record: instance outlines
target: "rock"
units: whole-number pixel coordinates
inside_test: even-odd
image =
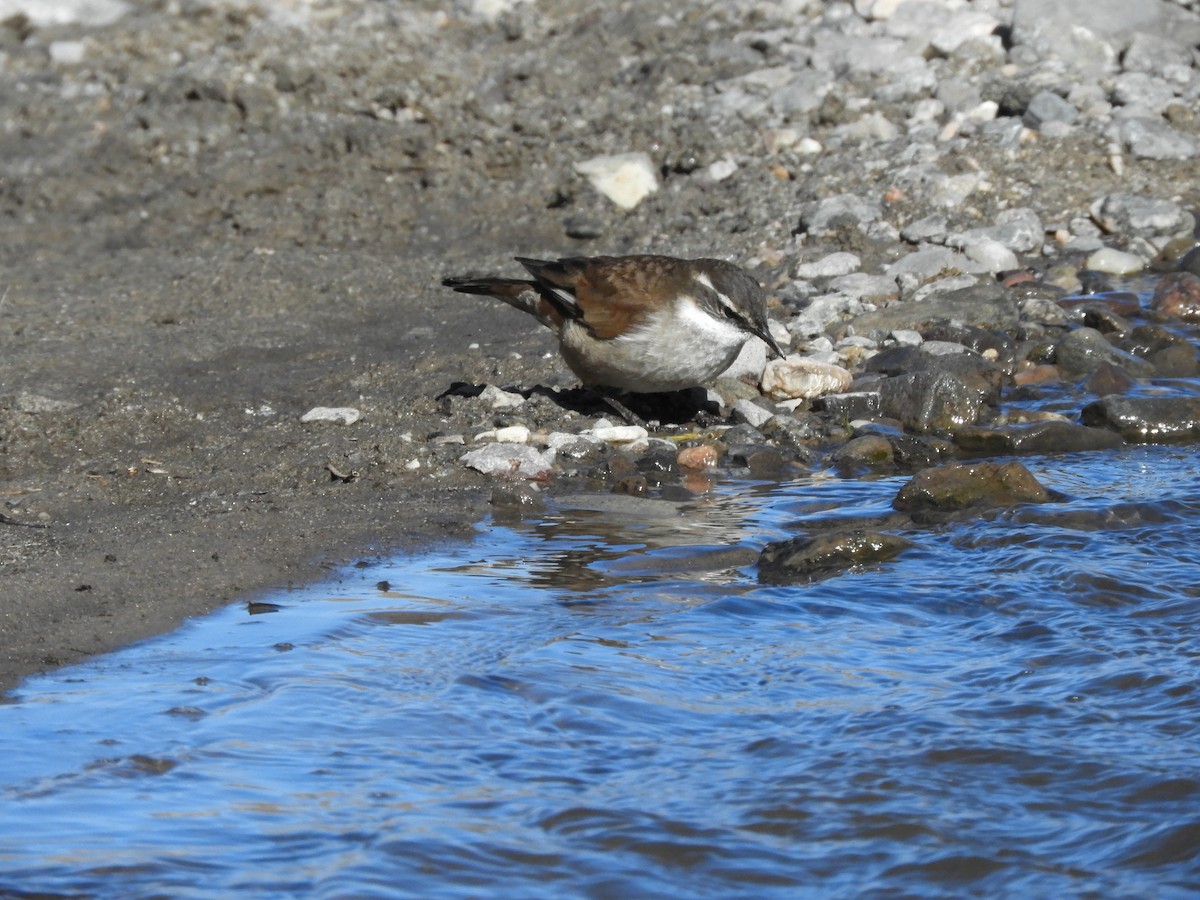
[[[775,415],[774,411],[765,408],[752,400],[743,398],[735,401],[731,411],[735,421],[746,423],[756,428],[760,428]]]
[[[676,459],[679,466],[685,469],[702,469],[715,467],[720,460],[720,452],[710,444],[701,444],[682,448],[678,451]]]
[[[1127,394],[1137,383],[1125,370],[1106,361],[1101,363],[1097,368],[1088,375],[1082,384],[1085,390],[1097,396],[1106,396],[1114,394]]]
[[[1124,369],[1135,377],[1150,377],[1154,372],[1153,363],[1112,346],[1098,330],[1085,327],[1071,330],[1056,344],[1055,361],[1068,375],[1085,375],[1095,370],[1102,363],[1106,362]]]
[[[511,444],[491,443],[470,451],[459,458],[463,464],[486,475],[505,478],[535,480],[546,480],[552,477],[556,452],[552,449],[541,451],[527,444]]]
[[[19,0],[15,2],[0,2],[0,20],[17,15],[26,15],[33,26],[47,28],[73,24],[96,28],[103,28],[114,23],[128,13],[134,6],[125,0],[58,0],[54,3],[43,0]]]
[[[644,198],[658,189],[657,173],[648,154],[637,152],[605,156],[598,156],[576,164],[574,170],[588,179],[594,188],[620,208],[628,210],[635,208]]]
[[[1053,497],[1021,463],[1013,461],[1002,464],[987,462],[948,465],[924,470],[916,474],[899,492],[893,501],[893,508],[907,512],[948,511],[1012,506],[1021,503],[1045,503]]]
[[[956,444],[965,450],[996,455],[1062,453],[1114,449],[1124,445],[1120,436],[1106,429],[1086,427],[1065,422],[1041,421],[1024,424],[997,427],[977,426],[966,426],[955,433],[954,438]]]
[[[590,434],[597,439],[614,444],[628,444],[646,440],[649,432],[643,427],[635,425],[616,426],[599,424],[591,429]]]
[[[1164,80],[1144,72],[1128,72],[1117,76],[1114,80],[1112,95],[1114,101],[1121,106],[1130,106],[1160,114],[1172,103],[1176,100],[1175,90]]]
[[[1169,317],[1200,324],[1200,276],[1187,272],[1176,272],[1164,276],[1157,284],[1149,307]]]
[[[908,428],[921,432],[952,432],[963,426],[977,421],[984,405],[977,391],[971,389],[959,378],[949,373],[929,371],[902,374],[888,379],[881,384],[881,414],[900,420]]]
[[[1077,118],[1078,112],[1069,101],[1050,91],[1043,90],[1033,96],[1022,116],[1023,123],[1028,127],[1034,130],[1043,130],[1048,123],[1063,123],[1070,124]]]
[[[1128,275],[1140,272],[1145,266],[1145,262],[1139,255],[1104,247],[1089,255],[1085,264],[1088,269],[1109,274]]]
[[[884,436],[876,434],[866,434],[852,439],[835,451],[832,457],[833,462],[840,468],[856,469],[860,467],[872,468],[892,465],[894,461],[892,445]]]
[[[813,408],[827,412],[835,422],[849,422],[854,420],[871,418],[879,415],[882,395],[877,391],[857,391],[855,392],[826,394],[814,401]]]
[[[856,567],[873,565],[891,560],[913,545],[911,541],[897,535],[862,529],[768,543],[759,557],[759,579],[766,583],[786,583],[804,581]]]
[[[1112,193],[1101,198],[1093,204],[1090,213],[1093,220],[1107,233],[1128,236],[1154,237],[1159,236],[1172,236],[1191,233],[1196,223],[1193,215],[1174,202],[1140,195],[1124,193]]]
[[[869,201],[853,194],[841,194],[833,197],[808,203],[801,208],[800,223],[800,230],[813,234],[849,227],[863,227],[879,219],[881,215],[879,203]]]
[[[491,384],[487,384],[479,395],[479,399],[487,404],[493,409],[498,410],[519,408],[527,401],[520,393],[505,391]]]
[[[301,423],[312,423],[317,422],[344,425],[349,425],[359,420],[361,413],[358,409],[350,407],[314,407],[299,418]]]
[[[720,378],[737,379],[746,379],[757,384],[767,363],[768,351],[767,345],[761,339],[752,338],[744,343],[738,355],[726,370],[721,374]],[[788,341],[783,341],[780,345],[786,348]]]
[[[20,391],[15,398],[14,406],[16,410],[23,413],[36,415],[62,412],[77,408],[80,404],[74,401],[64,401],[28,391]]]
[[[798,265],[794,271],[795,277],[804,279],[831,278],[852,273],[858,271],[861,266],[861,260],[856,254],[845,252],[835,252],[815,261]]]
[[[964,248],[964,255],[988,272],[996,273],[1013,269],[1018,266],[1018,260],[1014,253],[998,240],[981,239],[967,244]]]
[[[786,459],[779,449],[766,444],[743,444],[730,446],[726,458],[727,465],[748,470],[749,474],[755,477],[778,477],[786,464]]]
[[[761,389],[764,394],[774,400],[810,399],[829,393],[843,392],[851,386],[854,377],[842,367],[798,356],[790,356],[784,359],[773,360],[767,364],[762,376]]]
[[[1004,330],[1013,328],[1019,323],[1019,302],[1004,288],[995,284],[979,284],[969,287],[931,296],[922,301],[895,304],[885,309],[863,314],[850,321],[855,333],[884,335],[896,329],[922,330],[929,323],[941,320],[951,320],[974,326]]]
[[[491,440],[500,443],[529,443],[531,432],[527,426],[518,424],[504,427],[484,432],[476,436],[475,441]]]
[[[495,518],[502,523],[512,523],[530,515],[539,515],[545,511],[546,505],[542,495],[530,485],[523,483],[496,486],[492,491],[490,502]]]
[[[1117,130],[1120,139],[1135,157],[1143,159],[1158,160],[1183,160],[1195,158],[1200,152],[1200,144],[1195,137],[1177,130],[1161,119],[1139,118],[1129,118],[1120,123]]]
[[[1083,425],[1113,428],[1127,441],[1136,443],[1180,442],[1200,439],[1200,397],[1143,397],[1109,396],[1085,406],[1080,414]]]

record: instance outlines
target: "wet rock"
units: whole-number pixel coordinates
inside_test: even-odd
[[[892,559],[913,546],[912,542],[898,535],[863,529],[856,529],[847,532],[818,535],[814,537],[801,537],[767,544],[759,558],[759,579],[765,583],[780,584],[811,580],[856,567],[876,565]]]
[[[1126,394],[1135,386],[1136,382],[1125,370],[1108,362],[1102,362],[1083,382],[1084,389],[1097,396],[1106,396],[1114,394]]]
[[[873,434],[865,434],[850,440],[833,454],[832,461],[841,469],[857,470],[863,468],[873,468],[891,466],[894,462],[894,455],[891,443],[883,435]]]
[[[725,460],[728,466],[747,470],[752,477],[777,477],[787,464],[787,459],[778,448],[764,444],[741,444],[737,445],[729,445]]]
[[[853,379],[849,371],[839,366],[799,356],[790,356],[784,359],[775,359],[768,363],[762,375],[761,389],[764,394],[774,400],[809,399],[829,393],[843,392],[851,386]]]
[[[504,478],[535,480],[546,480],[552,476],[556,452],[552,449],[541,451],[527,444],[505,444],[494,443],[484,445],[463,455],[459,460],[465,465],[486,475]]]
[[[1080,414],[1084,425],[1111,428],[1131,443],[1183,442],[1200,439],[1200,397],[1135,397],[1109,396],[1085,406]]]
[[[814,401],[813,408],[826,413],[836,422],[846,422],[874,417],[880,413],[881,396],[878,391],[853,391],[855,392],[827,394]]]
[[[752,400],[743,398],[735,401],[730,412],[735,422],[748,424],[755,428],[759,428],[777,413],[763,405]]]
[[[720,461],[721,453],[716,447],[710,444],[701,444],[682,448],[677,452],[677,464],[684,469],[702,469],[715,467]]]
[[[528,484],[518,483],[499,486],[493,489],[490,501],[494,516],[500,522],[514,522],[530,515],[540,515],[545,509],[545,502],[542,494]]]
[[[1180,271],[1188,272],[1194,275],[1200,275],[1200,243],[1190,249],[1180,258],[1178,267]]]
[[[877,371],[893,376],[923,372],[949,374],[958,378],[966,387],[977,392],[980,399],[987,403],[996,403],[1005,377],[999,367],[962,344],[933,340],[929,340],[916,347],[895,347],[877,354],[866,363],[866,372]]]
[[[892,503],[895,509],[908,512],[947,512],[960,510],[1011,506],[1021,503],[1043,503],[1052,500],[1051,495],[1021,463],[1013,461],[1002,464],[986,462],[940,466],[917,473],[899,492]]]
[[[936,436],[924,435],[896,435],[888,438],[893,450],[893,458],[898,468],[907,471],[919,470],[938,465],[953,457],[955,452],[954,445],[948,440]]]
[[[358,409],[350,407],[314,407],[300,417],[301,423],[323,423],[343,425],[349,425],[359,420],[361,413]]]
[[[1123,445],[1120,436],[1106,429],[1086,427],[1065,422],[1043,421],[997,427],[967,426],[955,433],[954,440],[963,450],[994,455],[1060,453],[1114,449]]]
[[[1093,371],[1105,362],[1123,369],[1135,377],[1148,377],[1154,373],[1154,366],[1150,362],[1116,348],[1097,330],[1085,327],[1068,332],[1057,345],[1055,358],[1058,365],[1069,375],[1085,375]]]
[[[585,434],[576,435],[563,432],[553,432],[547,438],[547,446],[555,451],[559,457],[575,460],[583,460],[596,459],[603,455],[607,447],[606,443],[595,435]]]
[[[1190,272],[1175,272],[1163,277],[1156,286],[1149,307],[1167,316],[1190,322],[1200,322],[1200,277]]]
[[[881,386],[881,413],[902,422],[906,427],[919,432],[952,432],[963,426],[977,421],[984,405],[979,393],[966,385],[959,377],[945,372],[924,371],[889,377]]]

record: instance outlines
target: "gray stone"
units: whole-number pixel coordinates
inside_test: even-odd
[[[1132,36],[1128,47],[1122,57],[1122,66],[1126,72],[1145,72],[1161,76],[1170,67],[1178,65],[1189,69],[1192,65],[1192,55],[1189,47],[1168,36],[1138,32]]]
[[[1077,376],[1093,372],[1104,362],[1123,369],[1135,377],[1148,377],[1154,374],[1154,365],[1146,360],[1112,346],[1098,330],[1084,327],[1069,332],[1057,343],[1055,361],[1068,375]]]
[[[732,409],[732,414],[735,421],[748,424],[756,428],[760,428],[775,415],[774,411],[765,408],[749,399],[739,399],[734,402]]]
[[[1086,427],[1062,421],[1040,421],[1024,424],[999,427],[967,426],[955,433],[955,442],[963,449],[978,453],[989,453],[998,455],[1058,453],[1116,449],[1124,443],[1119,435],[1107,429]]]
[[[931,279],[948,270],[962,270],[963,264],[960,254],[948,247],[928,246],[903,256],[885,269],[885,276],[894,279],[903,274],[911,274],[923,281]]]
[[[1114,102],[1123,106],[1133,106],[1140,107],[1155,113],[1161,113],[1177,99],[1174,89],[1162,78],[1143,72],[1128,72],[1117,76],[1114,80],[1112,96]]]
[[[1107,233],[1125,236],[1155,237],[1190,234],[1195,226],[1194,215],[1172,201],[1128,193],[1115,193],[1104,196],[1094,204],[1091,210],[1092,219]]]
[[[801,208],[800,223],[801,230],[813,233],[829,231],[844,227],[861,227],[877,220],[881,214],[881,209],[878,201],[865,199],[853,194],[841,194],[836,196],[808,203]]]
[[[958,377],[947,372],[922,371],[902,374],[888,379],[881,385],[881,413],[902,422],[907,428],[920,432],[952,432],[963,426],[977,422],[984,405],[977,391],[971,389]]]
[[[913,545],[911,541],[897,535],[861,529],[851,531],[802,537],[789,540],[769,543],[763,550],[759,560],[759,579],[767,583],[786,583],[811,580],[855,567],[878,564],[892,559]]]
[[[465,453],[460,459],[463,464],[486,475],[505,478],[536,480],[545,480],[552,476],[556,452],[552,449],[541,451],[527,444],[491,443]]]
[[[1028,127],[1035,130],[1043,130],[1048,123],[1063,123],[1070,124],[1077,118],[1078,112],[1072,104],[1062,97],[1050,91],[1043,90],[1033,96],[1022,116],[1022,122]]]
[[[901,229],[901,237],[906,241],[913,244],[918,244],[928,241],[939,241],[946,237],[948,229],[947,217],[943,214],[935,213],[910,223]]]
[[[1014,327],[1019,321],[1017,299],[997,284],[980,284],[944,293],[933,295],[922,301],[894,304],[890,307],[856,317],[851,323],[856,333],[865,334],[879,333],[881,337],[896,329],[920,330],[922,326],[934,321],[949,320],[980,327],[1004,329]]]
[[[1178,159],[1191,159],[1200,154],[1200,143],[1191,135],[1178,131],[1161,119],[1143,118],[1130,118],[1119,123],[1117,132],[1122,143],[1138,158],[1157,160]]]

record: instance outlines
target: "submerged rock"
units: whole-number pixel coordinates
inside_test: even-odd
[[[863,529],[857,529],[847,532],[807,536],[768,544],[761,553],[759,560],[759,579],[768,583],[785,583],[811,580],[854,567],[870,565],[888,561],[913,546],[912,542],[898,535]]]
[[[1120,436],[1107,429],[1086,427],[1066,422],[1042,421],[1023,424],[998,427],[968,426],[955,433],[955,442],[965,450],[995,454],[1034,454],[1112,449],[1122,446],[1123,442]]]

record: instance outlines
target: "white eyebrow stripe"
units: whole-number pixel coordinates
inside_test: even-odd
[[[736,307],[732,300],[727,295],[716,289],[711,280],[705,272],[699,272],[694,275],[695,281],[713,292],[724,306],[731,310],[736,311]]]

